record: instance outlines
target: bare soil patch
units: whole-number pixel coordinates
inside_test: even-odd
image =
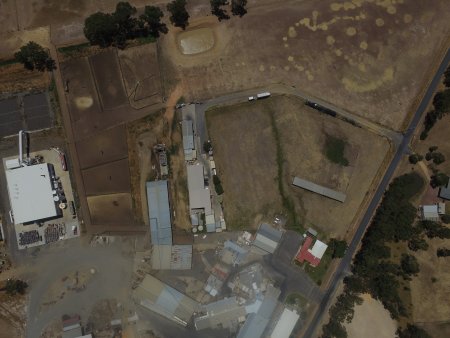
[[[128,156],[127,147],[126,129],[124,125],[116,127],[100,132],[92,137],[76,143],[80,165],[82,169],[125,158]]]
[[[362,337],[367,338],[390,338],[395,337],[395,333],[397,329],[397,323],[391,318],[389,313],[380,302],[374,299],[369,295],[363,295],[364,302],[360,305],[356,305],[354,309],[355,311],[354,318],[350,324],[345,324],[349,338],[358,338]]]
[[[157,49],[156,43],[153,43],[140,46],[119,50],[118,54],[127,96],[132,106],[138,108],[162,102],[162,94],[160,71],[158,62]]]
[[[277,151],[270,115],[273,114],[284,159],[283,164],[282,183],[285,194],[293,202],[295,212],[303,226],[312,225],[326,232],[327,236],[343,237],[352,221],[372,184],[389,148],[388,142],[384,139],[345,122],[322,114],[306,106],[298,99],[281,96],[260,101],[213,109],[207,113],[208,128],[213,144],[218,173],[223,183],[224,191],[224,211],[227,222],[232,226],[254,227],[261,219],[280,212],[286,212],[286,207],[280,197],[278,180]],[[347,199],[344,204],[292,186],[293,175],[347,193]],[[334,163],[327,159],[325,145],[327,135],[343,139],[348,143],[344,153],[349,162],[349,166],[342,166]]]
[[[50,78],[49,74],[40,72],[34,72],[24,69],[23,65],[18,63],[14,63],[14,64],[2,66],[0,68],[0,93],[4,94],[7,93],[15,93],[25,91],[27,91],[31,88],[38,90],[42,89],[47,89],[50,84]]]
[[[114,194],[94,196],[87,197],[91,220],[92,225],[120,225],[124,227],[123,230],[126,230],[126,226],[130,226],[134,225],[133,218],[131,193],[120,193],[118,194]]]
[[[130,192],[130,177],[128,159],[124,159],[112,162],[111,162],[87,169],[82,171],[83,179],[86,195],[99,195],[113,193],[126,192]]]
[[[104,110],[110,110],[126,104],[128,101],[123,84],[117,53],[116,49],[109,49],[106,51],[95,55],[89,58],[90,63],[92,68],[97,90],[99,94],[101,104]]]
[[[214,47],[206,52],[194,55],[182,55],[177,42],[178,30],[171,30],[161,41],[162,57],[170,67],[165,67],[171,78],[181,78],[189,90],[186,94],[189,100],[207,98],[244,89],[266,86],[271,83],[283,83],[295,86],[313,95],[394,129],[401,129],[404,121],[419,96],[425,83],[433,73],[432,69],[446,49],[449,28],[446,18],[450,12],[450,3],[445,0],[432,0],[420,3],[410,0],[400,2],[388,1],[376,1],[338,2],[330,0],[322,1],[284,2],[282,7],[278,2],[250,10],[243,20],[229,20],[219,24],[207,18],[193,19],[189,28],[210,27],[218,38]]]

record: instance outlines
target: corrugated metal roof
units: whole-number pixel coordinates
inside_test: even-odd
[[[304,189],[324,196],[340,202],[345,202],[346,196],[344,193],[333,190],[303,179],[296,177],[294,177],[293,182],[292,184],[296,186]]]
[[[187,104],[183,107],[182,108],[182,120],[195,120],[196,116],[195,117],[196,109],[196,105],[194,104]]]
[[[310,253],[315,257],[319,259],[321,259],[326,250],[328,246],[324,243],[319,240],[316,240],[313,246],[310,250]]]
[[[189,202],[191,211],[195,209],[204,209],[206,215],[212,214],[210,195],[209,189],[205,189],[204,182],[204,171],[203,165],[198,164],[196,165],[187,165],[188,186],[189,194]]]
[[[278,245],[278,243],[258,233],[256,236],[254,242],[253,240],[253,245],[269,253],[274,253]]]
[[[290,309],[285,308],[278,321],[270,337],[271,338],[289,338],[300,316],[294,311],[288,310]]]
[[[147,194],[149,214],[151,235],[151,241],[153,245],[171,245],[172,243],[171,221],[168,194],[168,184],[166,180],[154,181],[146,183]]]
[[[202,311],[206,313],[206,315],[196,318],[194,322],[197,330],[200,330],[208,328],[215,328],[219,326],[226,328],[231,328],[236,326],[240,317],[245,316],[246,312],[244,306],[240,306],[237,302],[236,297],[229,297],[203,306]]]
[[[274,228],[268,224],[266,223],[262,223],[259,228],[258,230],[258,234],[260,234],[272,240],[272,241],[279,242],[281,239],[283,233],[280,231]]]
[[[260,338],[263,334],[268,324],[277,305],[277,300],[281,292],[281,291],[275,288],[271,285],[268,285],[267,290],[264,296],[264,299],[257,313],[253,313],[249,315],[245,323],[240,330],[236,338]]]
[[[450,200],[450,179],[446,187],[441,187],[439,191],[439,197],[448,200]]]
[[[134,291],[134,296],[139,300],[141,305],[166,317],[178,323],[186,326],[190,320],[194,312],[199,310],[199,305],[195,301],[171,287],[163,283],[151,275],[146,275],[144,279],[138,287]]]
[[[154,245],[152,252],[152,268],[156,270],[184,270],[191,269],[192,265],[192,245]]]
[[[186,152],[186,150],[191,150],[195,148],[194,143],[194,142],[193,121],[189,120],[183,120],[182,123],[183,146],[183,148]]]

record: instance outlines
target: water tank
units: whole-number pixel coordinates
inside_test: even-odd
[[[192,230],[193,233],[197,233],[198,230],[197,227],[193,227]]]
[[[199,227],[198,225],[198,230],[201,231],[203,231],[204,228],[201,224]]]

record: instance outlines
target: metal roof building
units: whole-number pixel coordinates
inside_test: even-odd
[[[230,297],[203,306],[201,310],[204,314],[193,321],[197,330],[200,330],[208,328],[215,328],[219,327],[231,329],[237,328],[238,323],[244,318],[246,314],[245,307],[238,304],[236,297]]]
[[[193,121],[191,120],[184,120],[180,123],[182,124],[183,146],[185,158],[186,161],[189,161],[195,158],[194,153],[195,146],[194,144],[194,140]]]
[[[445,187],[441,187],[439,191],[439,197],[443,199],[450,200],[450,179],[449,181]]]
[[[265,223],[262,223],[259,228],[254,241],[253,245],[262,250],[268,253],[274,253],[280,241],[282,236],[282,232]]]
[[[315,267],[319,265],[322,258],[328,246],[324,243],[317,239],[311,249],[310,247],[313,241],[313,238],[307,235],[299,250],[296,255],[296,259],[301,263],[305,261],[309,262],[311,266]]]
[[[340,202],[344,203],[346,198],[346,194],[327,188],[306,180],[296,177],[294,177],[293,182],[292,184],[298,187],[321,195]]]
[[[296,312],[285,308],[280,317],[270,337],[271,338],[289,338],[291,334],[294,329],[297,322],[300,317]]]
[[[44,163],[35,165],[22,167],[5,171],[10,202],[15,224],[29,223],[38,220],[46,219],[58,216],[59,212],[55,203],[54,199],[50,169],[51,164]]]
[[[165,179],[161,181],[152,181],[146,183],[147,197],[150,224],[151,238],[152,245],[171,245],[172,243],[171,221],[168,192],[168,183]]]
[[[438,205],[434,204],[435,205],[424,205],[421,207],[422,215],[422,219],[432,221],[437,221],[439,220]]]
[[[277,305],[279,296],[281,291],[275,288],[271,285],[268,285],[263,301],[257,312],[249,315],[245,323],[239,331],[237,338],[260,338],[263,334],[270,320]]]
[[[203,209],[206,215],[210,215],[212,212],[211,206],[210,193],[208,189],[205,189],[204,180],[204,167],[200,163],[195,165],[187,165],[188,188],[189,192],[189,203],[191,212],[200,211]]]
[[[133,295],[137,302],[142,306],[181,325],[186,326],[190,321],[193,315],[193,313],[199,311],[199,304],[195,301],[171,287],[161,282],[161,281],[150,275],[146,275],[144,279],[138,287],[133,291]]]
[[[192,265],[192,245],[154,245],[152,249],[152,254],[151,258],[152,262],[152,268],[156,270],[186,270],[191,269]]]

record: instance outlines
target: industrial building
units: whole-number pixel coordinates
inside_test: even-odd
[[[196,152],[195,147],[194,136],[193,121],[191,120],[182,120],[181,125],[182,123],[182,129],[183,145],[185,161],[191,161],[196,159]]]
[[[169,202],[168,191],[168,184],[167,180],[163,180],[159,181],[146,182],[147,198],[148,206],[151,237],[151,243],[154,245],[172,245],[172,240],[171,219]]]
[[[59,216],[61,213],[58,207],[59,199],[54,188],[54,184],[52,180],[52,173],[54,170],[51,164],[44,163],[28,166],[26,166],[5,170],[7,182],[7,186],[9,195],[14,224],[20,224],[33,222],[53,218]]]
[[[281,231],[274,228],[266,223],[262,223],[259,228],[256,235],[252,245],[262,251],[262,253],[274,253],[277,248],[280,241],[283,233]]]
[[[310,191],[340,202],[344,203],[346,198],[346,194],[328,188],[300,178],[296,177],[294,177],[293,182],[292,184],[297,187]]]
[[[191,319],[194,313],[199,311],[200,307],[198,303],[175,289],[161,282],[161,281],[150,275],[146,275],[142,282],[133,292],[133,296],[138,303],[149,310],[157,313],[162,316],[183,326],[187,326]]]
[[[440,188],[439,191],[439,197],[446,200],[450,200],[450,179],[446,186]]]
[[[237,338],[260,338],[263,334],[267,327],[277,306],[278,302],[278,298],[281,292],[280,290],[276,288],[269,284],[263,298],[262,302],[259,306],[257,312],[249,314],[244,324],[239,331]]]
[[[192,245],[173,245],[171,218],[168,191],[168,180],[162,180],[146,182],[148,204],[150,228],[152,248],[152,268],[159,270],[182,270],[191,269],[192,263]]]
[[[278,320],[276,325],[269,338],[289,338],[291,335],[300,317],[298,313],[287,308],[285,308],[282,313]]]
[[[187,270],[191,269],[192,265],[192,245],[153,245],[151,258],[152,264],[152,268],[156,270]]]
[[[319,265],[322,258],[328,246],[324,243],[317,239],[316,240],[312,248],[309,248],[314,240],[312,236],[306,235],[305,239],[296,256],[296,260],[301,263],[305,261],[309,262],[311,266],[315,267]]]
[[[226,328],[233,331],[237,329],[239,323],[244,321],[246,314],[245,307],[239,304],[236,297],[230,297],[202,306],[201,311],[201,315],[194,320],[194,323],[197,330],[201,330],[209,328],[215,329],[216,328]]]
[[[189,189],[189,203],[191,214],[199,213],[203,212],[206,215],[211,215],[212,213],[210,194],[209,189],[205,188],[204,177],[204,167],[200,163],[195,165],[187,165],[188,191]]]
[[[224,243],[224,247],[221,253],[221,260],[225,263],[231,265],[236,266],[242,263],[246,258],[249,252],[248,250],[242,247],[230,240],[226,240]]]

